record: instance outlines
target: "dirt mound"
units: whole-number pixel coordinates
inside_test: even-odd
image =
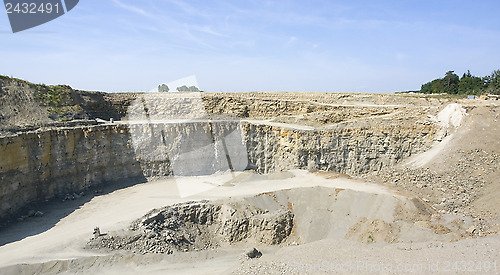
[[[170,254],[176,251],[187,251],[214,248],[224,243],[230,244],[243,241],[251,241],[264,244],[273,245],[279,244],[286,240],[292,231],[293,223],[293,214],[288,210],[281,210],[269,211],[236,202],[232,203],[200,201],[183,203],[152,211],[132,224],[129,231],[124,234],[97,234],[88,244],[89,248],[124,249],[139,253],[163,253]]]
[[[375,242],[397,242],[408,239],[417,241],[436,240],[452,240],[460,238],[460,233],[466,230],[456,225],[458,216],[446,221],[423,202],[416,198],[396,197],[390,194],[376,194],[331,188],[315,187],[276,191],[245,198],[214,201],[202,201],[181,203],[154,210],[132,223],[127,231],[104,234],[97,233],[87,244],[87,248],[117,250],[128,250],[138,253],[161,253],[170,254],[176,251],[188,251],[208,249],[243,242],[269,246],[296,243],[306,243],[324,239],[351,239],[366,243]]]

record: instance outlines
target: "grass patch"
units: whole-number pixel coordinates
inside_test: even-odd
[[[74,106],[52,107],[46,108],[49,113],[49,118],[60,121],[68,121],[81,117],[84,113],[84,112],[83,108],[79,105],[74,105]]]
[[[63,85],[49,86],[41,85],[38,90],[36,94],[36,98],[45,106],[58,107],[62,107],[60,106],[65,105],[70,102],[71,96],[71,89],[68,87]]]

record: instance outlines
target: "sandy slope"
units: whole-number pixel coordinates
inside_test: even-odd
[[[413,157],[403,164],[378,171],[369,176],[365,177],[371,181],[388,185],[398,190],[405,190],[417,195],[429,202],[431,206],[442,212],[461,213],[473,217],[477,228],[476,234],[481,235],[500,232],[500,169],[500,105],[495,102],[471,102],[463,101],[463,106],[468,110],[468,114],[463,117],[460,128],[450,127],[446,137],[427,152]]]

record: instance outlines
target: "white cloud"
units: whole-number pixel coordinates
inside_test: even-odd
[[[141,15],[151,17],[151,16],[149,13],[142,9],[135,6],[129,5],[124,3],[119,0],[111,0],[118,6],[124,9]]]
[[[218,32],[214,30],[209,26],[200,26],[192,25],[191,28],[192,28],[200,32],[201,32],[216,36],[224,37],[225,35]]]

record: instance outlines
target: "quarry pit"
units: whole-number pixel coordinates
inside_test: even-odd
[[[347,261],[349,257],[381,261],[374,253],[379,250],[393,256],[388,262],[424,259],[422,247],[446,260],[450,257],[438,251],[465,251],[472,247],[475,259],[496,259],[499,249],[499,174],[500,134],[497,103],[465,100],[451,97],[408,94],[278,93],[172,93],[108,94],[77,91],[68,87],[57,111],[37,98],[40,87],[13,79],[2,79],[0,149],[0,255],[1,274],[116,273],[188,273],[302,272],[304,267],[322,261]],[[263,253],[261,258],[246,257],[244,252],[254,248]],[[399,250],[411,251],[409,256],[400,256]],[[27,112],[19,120],[19,112]]]

